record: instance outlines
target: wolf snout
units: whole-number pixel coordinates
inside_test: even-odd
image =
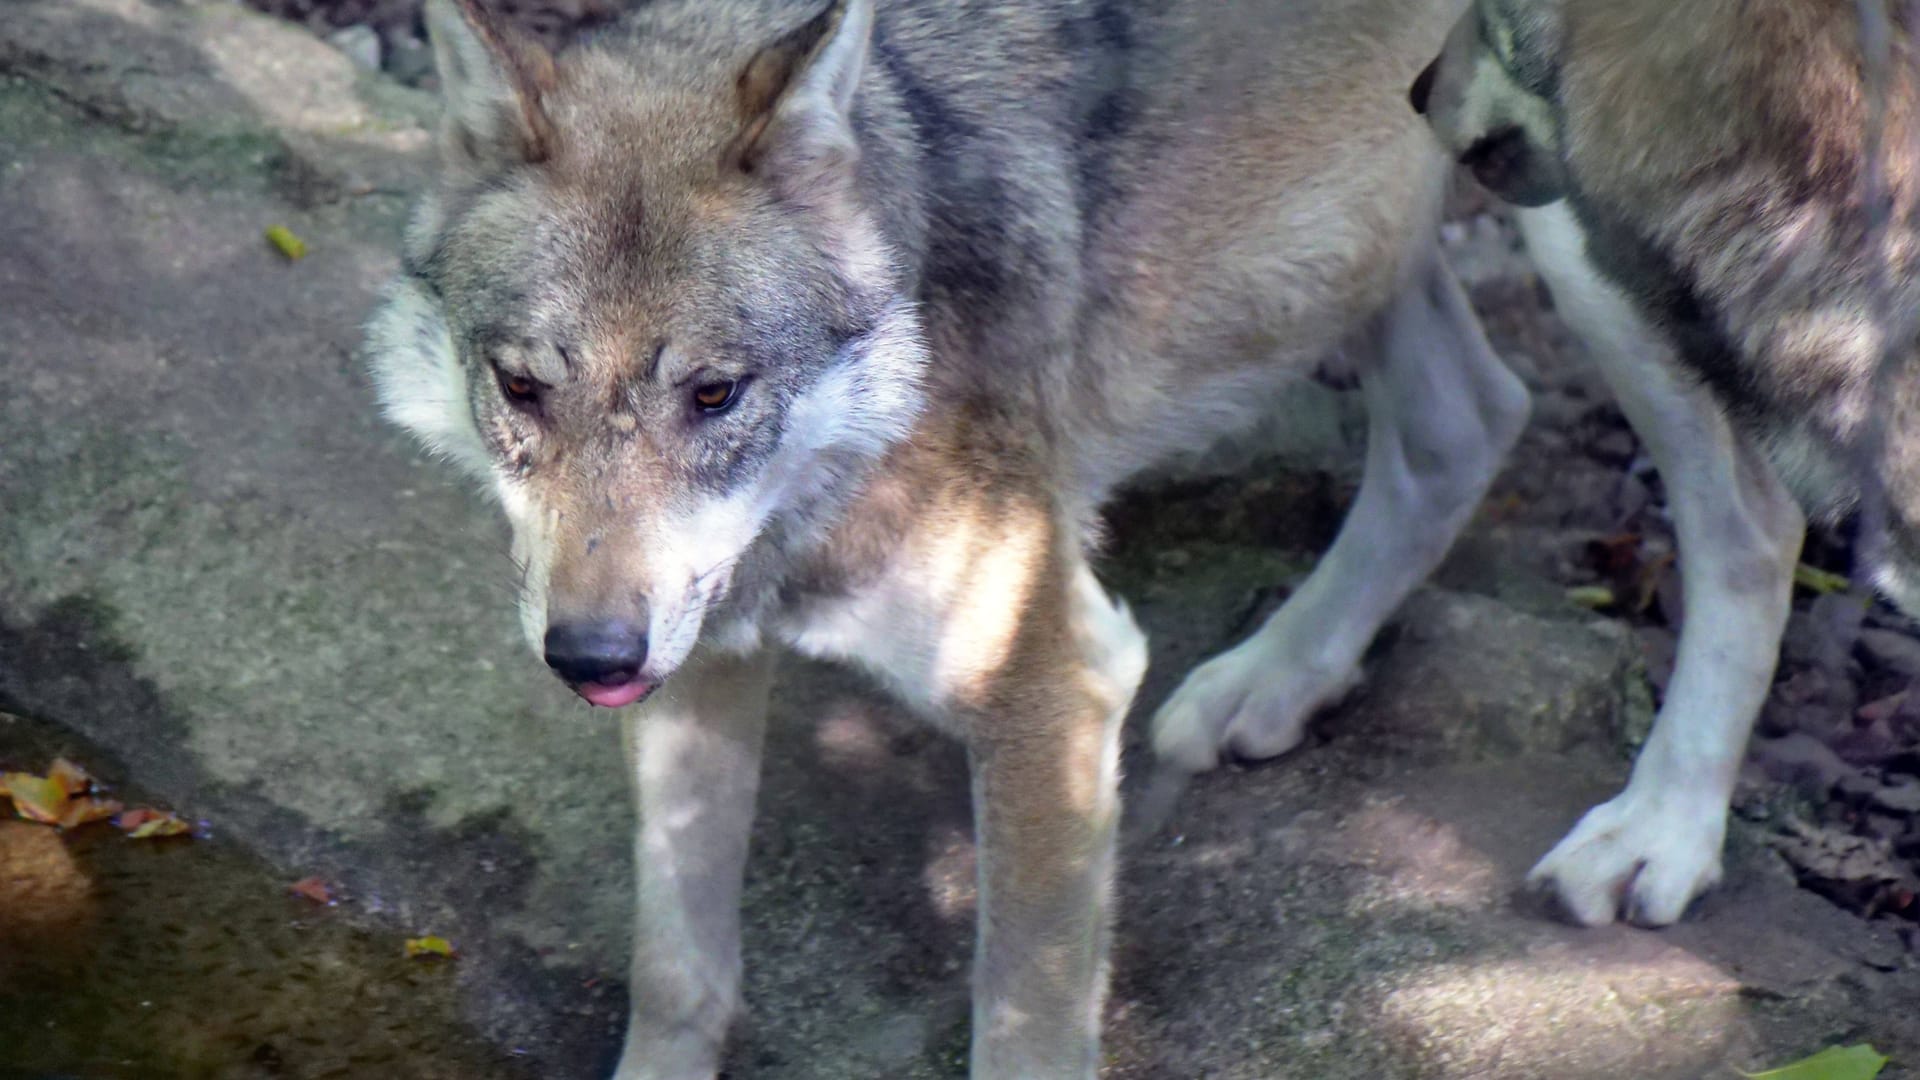
[[[1476,140],[1459,158],[1460,163],[1468,167],[1479,183],[1504,200],[1526,208],[1542,206],[1563,197],[1566,185],[1564,171],[1553,153],[1538,148],[1525,129],[1515,123],[1494,128]]]
[[[625,620],[582,620],[550,624],[544,639],[544,658],[551,669],[590,703],[605,707],[618,707],[638,701],[653,689],[639,674],[647,659],[648,645],[645,630]]]

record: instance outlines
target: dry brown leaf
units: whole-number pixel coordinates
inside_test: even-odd
[[[1890,695],[1862,705],[1856,711],[1856,716],[1871,723],[1883,722],[1892,718],[1905,704],[1909,695],[1909,690],[1902,690]]]
[[[1625,532],[1589,541],[1587,548],[1589,562],[1600,574],[1618,577],[1632,574],[1640,565],[1642,537],[1638,533]]]
[[[1890,843],[1830,827],[1788,819],[1783,833],[1770,838],[1770,843],[1788,862],[1802,886],[1869,917],[1884,911],[1906,912],[1920,883],[1894,855]]]
[[[190,834],[190,825],[171,813],[147,808],[139,808],[121,813],[114,820],[115,825],[128,833],[130,839],[158,838]]]
[[[1635,595],[1631,609],[1637,614],[1645,614],[1651,607],[1666,576],[1674,571],[1676,560],[1675,552],[1665,551],[1641,562],[1634,573]]]
[[[298,881],[289,886],[289,892],[319,904],[328,905],[335,903],[335,896],[332,888],[319,876],[309,876]]]

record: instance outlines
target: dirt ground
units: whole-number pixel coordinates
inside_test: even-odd
[[[0,1076],[601,1076],[618,1050],[628,897],[625,809],[610,727],[565,701],[514,640],[492,515],[371,416],[352,350],[418,170],[431,101],[354,67],[306,32],[220,4],[30,0],[0,19],[0,296],[0,369],[15,392],[0,398],[0,769],[39,770],[64,753],[126,793],[178,808],[209,836],[154,845],[7,821],[0,834]],[[1109,1031],[1108,1078],[1693,1080],[1777,1064],[1836,1043],[1869,1040],[1896,1059],[1885,1077],[1920,1077],[1920,970],[1912,886],[1920,844],[1914,804],[1920,639],[1892,613],[1805,587],[1739,799],[1726,884],[1669,931],[1572,929],[1519,886],[1526,869],[1591,805],[1616,791],[1667,677],[1679,611],[1662,490],[1497,212],[1463,192],[1445,240],[1496,345],[1536,393],[1533,424],[1466,541],[1370,653],[1368,682],[1282,761],[1205,776],[1124,864]],[[748,1016],[729,1060],[732,1080],[911,1080],[962,1075],[973,895],[964,757],[843,672],[795,663],[779,702],[747,891]],[[1105,578],[1135,606],[1156,650],[1129,740],[1129,793],[1143,778],[1140,720],[1197,660],[1235,641],[1309,569],[1350,495],[1356,434],[1342,393],[1310,386],[1301,401],[1331,422],[1319,453],[1145,489],[1117,504]],[[286,7],[307,24],[405,26],[412,7],[397,2]],[[260,238],[270,222],[293,226],[313,253],[289,267]],[[453,962],[407,960],[401,942],[432,931],[461,947]],[[1845,532],[1812,539],[1808,563],[1844,575]],[[287,884],[316,873],[340,887],[336,907],[288,896]],[[594,11],[545,6],[544,34]],[[1595,609],[1567,596],[1600,585],[1613,597]]]

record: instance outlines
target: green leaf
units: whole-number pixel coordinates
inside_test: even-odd
[[[453,958],[456,954],[454,947],[446,938],[439,936],[426,936],[422,937],[407,939],[404,944],[405,955],[410,958],[427,957],[436,957]]]
[[[1741,1073],[1753,1080],[1872,1080],[1879,1075],[1889,1060],[1866,1043],[1848,1047],[1833,1047],[1798,1062],[1776,1069],[1760,1073]]]
[[[305,242],[284,226],[274,225],[266,229],[266,238],[288,261],[296,261],[305,256],[307,250]]]
[[[1851,581],[1846,577],[1813,567],[1804,563],[1798,563],[1794,569],[1793,578],[1796,584],[1813,591],[1825,594],[1844,592],[1851,588]]]

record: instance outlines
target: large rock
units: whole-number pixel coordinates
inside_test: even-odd
[[[1484,760],[1569,751],[1584,744],[1615,744],[1625,731],[1645,727],[1632,716],[1649,708],[1638,652],[1624,626],[1608,621],[1544,617],[1520,611],[1485,597],[1428,590],[1411,598],[1390,632],[1391,645],[1346,713],[1356,733],[1392,751]]]
[[[303,205],[374,192],[399,193],[410,189],[429,138],[422,126],[435,108],[428,96],[358,69],[347,56],[313,37],[233,3],[199,1],[169,5],[139,0],[13,0],[0,24],[0,71],[31,76],[35,84],[120,127],[161,137],[153,148],[191,157],[217,148],[268,166],[282,193]]]

